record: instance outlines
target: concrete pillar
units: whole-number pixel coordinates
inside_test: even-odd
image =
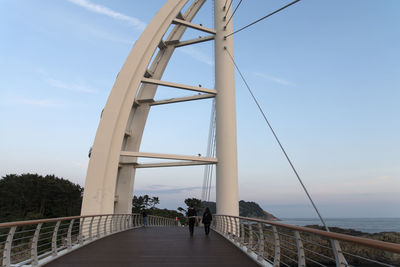
[[[227,11],[228,5],[224,9],[225,0],[214,0],[214,23],[216,32],[215,41],[215,86],[218,93],[216,97],[216,154],[218,159],[218,163],[216,167],[216,202],[217,214],[221,214],[238,216],[239,212],[238,201],[237,147],[236,128],[235,84],[234,75],[234,65],[225,48],[233,55],[233,37],[228,37],[225,41],[224,36],[233,31],[232,23],[232,19],[225,28],[226,23],[232,13],[232,7]]]

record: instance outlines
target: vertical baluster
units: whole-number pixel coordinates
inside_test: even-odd
[[[124,214],[123,217],[123,230],[126,230],[127,228],[127,220],[128,222],[127,218],[128,219],[126,214]]]
[[[279,235],[276,226],[272,226],[274,238],[274,243],[275,247],[274,251],[274,266],[279,267],[280,265],[280,244]]]
[[[110,222],[110,233],[108,234],[112,234],[113,232],[113,226],[115,215],[111,215]]]
[[[37,226],[35,231],[34,234],[31,245],[31,254],[32,266],[37,266],[38,264],[38,256],[37,245],[40,233],[40,228],[41,230],[42,223],[39,223]]]
[[[17,227],[16,226],[12,226],[14,227],[11,227],[7,236],[7,237],[4,248],[3,253],[2,266],[9,267],[10,267],[11,263],[11,251],[13,239],[15,232]]]
[[[341,250],[340,244],[338,240],[333,240],[331,239],[330,241],[335,258],[336,263],[336,267],[343,267],[348,266],[347,262]]]
[[[262,260],[264,256],[264,233],[263,229],[264,224],[259,222],[258,225],[259,230],[258,249],[258,255],[257,259],[260,260]]]
[[[70,250],[72,249],[72,233],[73,225],[75,220],[73,218],[70,222],[68,229],[67,236],[67,249]]]
[[[244,221],[242,220],[240,220],[240,229],[241,233],[240,240],[240,245],[241,247],[244,246],[245,238],[244,223]]]
[[[224,236],[225,234],[226,236],[227,229],[226,216],[222,216],[223,224],[222,222],[223,228],[222,232]]]
[[[251,221],[248,221],[249,231],[249,238],[248,247],[247,251],[250,252],[252,250],[253,238],[253,234],[252,225]]]
[[[235,241],[239,243],[240,243],[240,220],[239,218],[235,218],[235,238],[236,236]]]
[[[90,221],[89,228],[89,241],[93,240],[92,239],[92,230],[94,218],[94,216],[92,216]]]
[[[83,245],[83,229],[84,225],[85,217],[83,217],[80,222],[79,229],[79,234],[78,239],[79,245]]]
[[[61,221],[57,221],[57,222],[54,228],[52,238],[52,256],[56,256],[57,254],[57,235],[58,231]]]
[[[100,232],[101,221],[103,216],[101,214],[98,220],[97,227],[97,235],[96,233],[97,238],[100,238],[101,233]]]
[[[294,235],[296,240],[297,249],[298,253],[298,266],[301,267],[305,267],[306,265],[305,258],[304,247],[301,238],[300,233],[298,231],[294,231]]]
[[[118,231],[122,231],[123,229],[123,220],[124,216],[123,215],[119,215],[119,227]]]
[[[234,239],[233,226],[232,219],[234,219],[230,216],[228,217],[227,217],[229,224],[228,237],[231,237],[229,238]]]
[[[107,215],[105,219],[104,226],[104,236],[108,235],[107,234],[107,225],[108,217],[110,216]]]

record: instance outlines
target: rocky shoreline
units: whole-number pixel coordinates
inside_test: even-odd
[[[341,248],[343,252],[356,255],[378,261],[397,266],[400,266],[400,255],[395,253],[388,252],[375,249],[348,242],[340,242]],[[345,229],[337,227],[329,227],[331,232],[339,233],[353,236],[370,239],[393,243],[400,244],[400,233],[396,232],[367,233],[352,229]],[[345,255],[346,259],[348,263],[354,266],[377,266],[371,263],[371,265],[364,261],[358,258],[347,255]],[[307,225],[307,227],[315,229],[324,230],[323,226],[315,225]],[[322,239],[317,236],[313,236],[314,241],[322,241],[316,239]]]

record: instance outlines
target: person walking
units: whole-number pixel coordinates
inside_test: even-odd
[[[147,225],[147,214],[145,210],[142,211],[143,223],[144,227],[148,226]]]
[[[194,228],[197,218],[197,213],[192,204],[188,209],[187,214],[189,226],[189,230],[191,238],[192,237],[194,232]]]
[[[211,222],[212,220],[212,215],[209,208],[207,207],[205,210],[204,214],[203,212],[202,222],[204,225],[205,234],[208,235],[209,235]]]

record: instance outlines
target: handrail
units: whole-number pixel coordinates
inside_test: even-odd
[[[0,266],[8,267],[16,265],[20,265],[41,266],[67,253],[104,237],[124,231],[144,226],[144,221],[141,214],[133,213],[135,214],[107,214],[95,215],[75,216],[14,222],[0,223]],[[172,226],[178,226],[174,219],[158,216],[148,215],[148,219],[147,226],[153,227]]]
[[[335,264],[338,267],[350,266],[354,264],[361,267],[360,262],[367,264],[371,264],[385,266],[400,266],[400,244],[376,240],[320,230],[306,227],[286,224],[274,221],[238,216],[222,215],[216,214],[211,228],[230,241],[260,264],[263,266],[269,266],[292,265],[294,261],[300,266],[305,266],[309,263],[316,264],[323,266]],[[269,227],[273,227],[271,231]],[[362,245],[362,249],[358,248]]]
[[[40,219],[34,220],[20,221],[1,223],[0,224],[0,228],[16,226],[22,226],[26,225],[43,223],[59,221],[75,219],[87,218],[88,217],[108,216],[117,215],[115,214],[96,214],[94,215],[77,216],[61,217],[56,218]],[[130,215],[137,215],[139,214],[133,213]],[[127,215],[125,214],[117,214],[120,215]]]
[[[400,254],[400,244],[393,243],[382,241],[370,239],[343,234],[331,232],[300,226],[291,225],[287,224],[279,223],[274,221],[258,219],[238,216],[218,215],[219,216],[228,216],[234,218],[246,220],[273,225],[292,230],[306,232],[315,234],[326,237],[330,239],[337,239],[335,240],[350,242],[355,243],[373,248],[384,250]]]

